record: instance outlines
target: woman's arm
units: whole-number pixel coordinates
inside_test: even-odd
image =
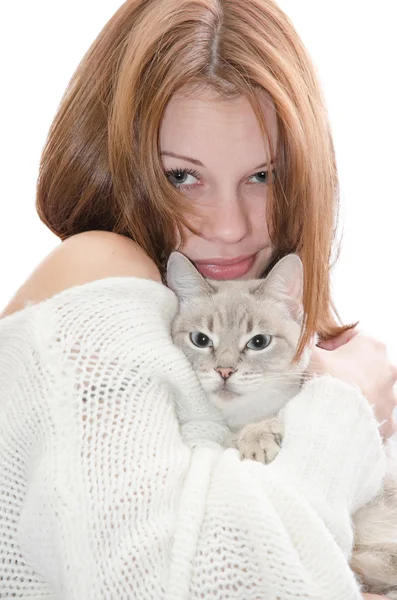
[[[154,282],[131,278],[112,278],[65,291],[38,308],[32,307],[3,321],[0,348],[0,442],[1,514],[6,515],[0,546],[0,565],[8,565],[13,551],[18,557],[18,574],[3,571],[9,597],[25,582],[25,598],[42,593],[67,599],[116,597],[170,600],[198,600],[206,590],[214,590],[219,598],[287,598],[297,591],[309,600],[357,599],[361,597],[346,560],[352,533],[348,511],[367,482],[360,454],[365,443],[374,449],[366,458],[369,472],[376,470],[380,462],[376,424],[369,421],[366,401],[347,387],[341,398],[341,382],[334,381],[337,396],[317,397],[309,387],[292,406],[292,414],[304,414],[310,423],[330,423],[326,440],[323,431],[309,428],[302,437],[296,428],[287,425],[287,444],[273,464],[265,467],[251,461],[240,461],[235,450],[223,451],[216,443],[218,433],[192,369],[173,345],[167,328],[175,308],[171,291]],[[181,437],[174,406],[190,413],[189,443],[194,443],[194,435],[201,442],[192,452]],[[332,447],[332,429],[338,426],[341,432],[326,463],[315,461],[320,443]],[[372,478],[373,494],[382,475],[381,469]],[[349,425],[354,419],[357,436],[350,436]],[[353,482],[348,479],[355,465],[358,470]],[[334,494],[331,483],[339,484]]]
[[[198,599],[208,591],[222,598],[292,597],[298,590],[306,599],[347,600],[361,597],[338,542],[351,536],[349,511],[355,492],[364,484],[362,468],[355,482],[328,499],[329,481],[345,464],[340,452],[344,449],[350,458],[344,473],[361,462],[353,457],[361,452],[363,437],[374,447],[368,468],[380,462],[376,424],[369,420],[366,402],[351,389],[343,401],[347,411],[340,418],[345,429],[327,462],[309,469],[323,435],[309,427],[307,438],[290,426],[289,443],[274,464],[264,467],[249,461],[240,462],[234,450],[223,451],[216,443],[221,426],[209,411],[191,367],[173,345],[168,331],[175,307],[173,293],[153,282],[126,277],[111,278],[66,290],[35,310],[35,306],[2,322],[0,351],[0,471],[4,528],[0,532],[0,565],[9,565],[11,556],[18,556],[18,574],[6,568],[3,578],[10,596],[24,585],[25,599],[42,593],[67,599],[87,598]],[[319,421],[336,420],[340,406],[333,407],[330,397],[316,413]],[[180,435],[175,406],[191,426],[183,429],[191,445],[195,436],[203,442],[192,451]],[[316,396],[304,395],[291,408],[311,419],[308,408]],[[334,526],[326,527],[323,515],[329,516],[336,507]],[[356,419],[357,437],[348,435],[350,419]],[[298,464],[304,477],[292,477]],[[318,482],[322,493],[312,496]]]
[[[27,303],[39,303],[71,287],[114,276],[131,277],[140,277],[161,282],[161,276],[155,264],[135,242],[125,236],[111,232],[103,231],[87,231],[70,237],[55,248],[37,267],[15,294],[9,303],[0,314],[0,318],[10,315],[24,308]]]

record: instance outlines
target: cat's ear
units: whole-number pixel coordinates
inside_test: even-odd
[[[213,290],[210,286],[197,270],[187,257],[178,252],[172,252],[168,260],[167,267],[167,286],[174,291],[180,301],[184,301],[200,295],[211,293]]]
[[[288,254],[279,261],[275,265],[262,283],[261,288],[266,294],[270,294],[283,301],[286,302],[292,318],[301,323],[303,318],[303,265],[301,260],[297,254]]]

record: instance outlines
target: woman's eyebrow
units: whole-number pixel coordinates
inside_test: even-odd
[[[163,151],[162,150],[161,155],[170,156],[176,158],[177,158],[191,162],[196,165],[201,166],[205,168],[205,165],[200,161],[191,157],[186,156],[178,154],[173,152],[167,151]],[[253,170],[269,166],[267,162],[265,162],[253,168]],[[272,159],[271,164],[275,163]]]
[[[205,165],[200,161],[191,157],[186,156],[182,155],[172,152],[166,151],[162,151],[161,154],[162,155],[170,156],[176,158],[182,159],[193,163],[199,166],[205,167]]]

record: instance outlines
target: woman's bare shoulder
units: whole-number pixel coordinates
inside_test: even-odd
[[[39,303],[70,287],[109,277],[120,276],[130,276],[146,278],[161,282],[161,276],[155,264],[135,242],[125,236],[111,232],[103,231],[87,231],[70,237],[59,245],[43,260],[19,289],[0,315],[4,317],[24,308],[27,302]]]

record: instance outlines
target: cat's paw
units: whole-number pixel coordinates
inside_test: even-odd
[[[283,423],[276,418],[270,418],[257,423],[248,425],[243,428],[239,435],[237,446],[240,452],[241,458],[247,458],[267,464],[273,461],[276,457],[280,450],[284,431]]]

